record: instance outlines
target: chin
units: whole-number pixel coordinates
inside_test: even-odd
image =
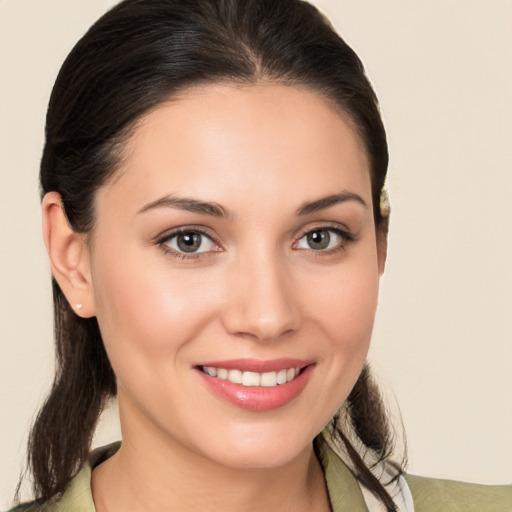
[[[315,433],[297,433],[297,424],[284,430],[272,429],[265,436],[265,429],[247,435],[242,438],[238,436],[229,439],[229,442],[223,442],[212,436],[209,447],[210,458],[227,467],[249,469],[268,469],[281,467],[290,463],[296,458],[309,451],[315,436]]]
[[[234,453],[228,457],[224,456],[220,462],[226,467],[242,469],[273,469],[282,467],[289,464],[309,447],[307,444],[307,448],[303,446],[296,450],[280,449],[278,450],[274,449],[270,450],[262,449]]]

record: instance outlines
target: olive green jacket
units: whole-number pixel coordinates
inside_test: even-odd
[[[405,480],[411,492],[414,505],[414,512],[512,512],[512,485],[489,486],[406,475]],[[34,503],[21,505],[10,512],[96,512],[92,496],[90,484],[92,471],[94,467],[115,453],[121,444],[116,443],[96,450],[92,453],[89,461],[76,476],[60,499],[54,502],[39,504]],[[323,444],[319,455],[324,471],[333,512],[369,512],[359,484],[347,467],[338,456],[327,444]]]

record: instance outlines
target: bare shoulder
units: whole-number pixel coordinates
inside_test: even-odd
[[[414,475],[404,475],[412,494],[416,512],[512,512],[512,485],[485,485],[449,480],[422,477]]]

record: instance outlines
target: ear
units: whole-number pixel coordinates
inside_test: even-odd
[[[85,235],[75,232],[71,227],[64,211],[60,195],[55,192],[49,192],[44,197],[42,203],[42,219],[44,240],[51,264],[52,273],[73,310],[79,316],[85,318],[95,316],[95,310],[94,297],[91,276],[90,257]]]

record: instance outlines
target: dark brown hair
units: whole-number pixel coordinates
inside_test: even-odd
[[[95,220],[95,193],[117,170],[123,146],[136,122],[146,113],[188,86],[218,82],[252,83],[266,81],[306,87],[320,94],[351,118],[365,146],[370,162],[373,204],[379,236],[384,236],[387,219],[381,212],[379,202],[388,166],[387,142],[376,97],[358,57],[314,7],[300,0],[124,0],[99,19],[75,46],[62,66],[52,93],[47,114],[46,139],[41,165],[41,195],[54,190],[61,195],[64,209],[71,226],[76,232],[87,233],[93,228]],[[107,400],[116,395],[116,380],[105,351],[96,318],[85,319],[75,316],[54,279],[55,330],[57,363],[53,387],[35,422],[30,435],[28,460],[34,479],[34,491],[38,499],[47,500],[62,493],[78,469],[86,460],[97,420]],[[365,368],[350,395],[344,413],[346,421],[335,421],[333,434],[345,444],[357,477],[391,510],[395,510],[392,498],[366,465],[359,450],[354,449],[346,424],[364,448],[373,452],[379,460],[387,459],[391,451],[389,428],[379,395]],[[396,465],[396,478],[402,469]]]

